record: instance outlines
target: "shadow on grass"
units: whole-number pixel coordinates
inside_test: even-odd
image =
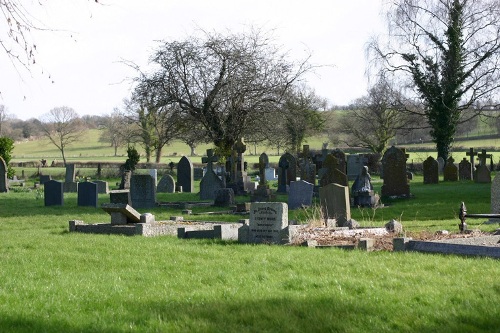
[[[166,300],[159,302],[143,302],[139,300],[123,304],[123,308],[111,315],[107,314],[98,315],[87,314],[78,318],[79,323],[72,322],[71,311],[78,311],[70,308],[64,315],[67,319],[27,317],[11,315],[0,315],[0,330],[5,332],[113,332],[134,331],[147,332],[152,331],[175,332],[375,332],[379,331],[390,332],[410,331],[415,332],[491,332],[497,330],[500,324],[500,318],[491,311],[480,316],[469,314],[465,308],[442,309],[438,312],[430,312],[423,307],[414,307],[410,310],[411,304],[406,303],[400,306],[391,306],[391,310],[382,308],[375,302],[360,298],[353,302],[345,302],[332,298],[309,298],[305,297],[300,299],[287,297],[255,300],[228,300],[224,302],[207,302],[188,299],[184,302],[178,302]],[[471,300],[472,309],[480,304]]]

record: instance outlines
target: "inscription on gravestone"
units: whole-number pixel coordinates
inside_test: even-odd
[[[284,237],[283,234],[284,229],[288,226],[288,206],[284,203],[252,203],[250,210],[249,237],[249,243],[281,243]]]

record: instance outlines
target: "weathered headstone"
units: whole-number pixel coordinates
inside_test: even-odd
[[[332,183],[322,187],[319,190],[320,201],[322,213],[323,217],[327,219],[336,219],[338,226],[343,226],[351,219],[350,204],[349,191],[348,187],[337,184]]]
[[[215,193],[214,206],[221,207],[225,207],[236,204],[235,203],[235,196],[234,192],[232,188],[222,188],[215,191]]]
[[[366,159],[363,155],[355,154],[350,154],[352,155],[347,155],[347,176],[349,180],[355,180],[357,176],[361,173],[364,165],[366,161]]]
[[[439,156],[437,159],[438,165],[438,171],[440,175],[444,173],[443,172],[445,164],[445,159],[444,161],[443,157]]]
[[[109,191],[109,187],[108,182],[99,180],[95,180],[94,183],[97,184],[98,192],[100,194],[107,194]]]
[[[431,156],[429,156],[423,163],[423,180],[424,184],[437,184],[439,181],[439,170],[438,162]]]
[[[109,204],[103,204],[102,209],[106,212],[111,215],[111,225],[121,225],[129,223],[141,223],[141,215],[134,209],[130,205],[124,204],[115,204],[111,203]]]
[[[485,152],[487,151],[483,149],[480,154],[477,155],[479,160],[479,165],[476,171],[475,176],[474,178],[476,183],[491,183],[491,173],[486,161],[488,158],[492,159],[492,155]]]
[[[233,146],[231,156],[228,161],[227,167],[228,167],[230,175],[230,180],[227,186],[233,189],[234,193],[238,195],[246,194],[247,189],[245,185],[249,180],[247,176],[247,173],[245,168],[244,153],[246,150],[246,145],[241,137]]]
[[[65,179],[65,183],[68,183],[75,182],[75,165],[73,164],[66,164],[66,170]]]
[[[492,182],[491,187],[491,214],[500,214],[500,173],[497,173]],[[490,222],[500,222],[500,219],[496,218],[490,218]]]
[[[44,202],[45,206],[52,206],[57,205],[61,206],[64,204],[63,191],[63,183],[55,180],[50,180],[44,183]]]
[[[160,193],[174,193],[175,191],[176,186],[174,178],[170,175],[166,173],[160,180],[157,186],[157,192]]]
[[[158,173],[157,169],[148,169],[148,173],[153,179],[155,186],[157,185],[158,181]]]
[[[330,153],[337,159],[338,163],[338,167],[337,167],[342,173],[347,175],[347,163],[346,154],[341,150],[337,148]]]
[[[282,193],[287,193],[287,185],[289,185],[291,181],[296,181],[297,174],[297,170],[296,161],[295,157],[289,153],[286,153],[280,157],[279,161],[278,184],[278,188],[277,192]]]
[[[184,155],[180,160],[177,166],[177,185],[182,187],[183,192],[193,193],[194,189],[194,170],[192,162]]]
[[[215,191],[225,187],[224,186],[223,181],[217,176],[213,170],[213,162],[215,162],[219,159],[213,155],[213,150],[208,148],[207,153],[207,157],[204,157],[202,160],[203,163],[207,163],[207,169],[205,174],[200,183],[200,200],[215,200]]]
[[[371,177],[368,171],[368,166],[364,166],[361,172],[358,176],[354,182],[352,186],[352,190],[353,202],[354,206],[369,207],[374,206],[378,204],[377,200],[375,199],[375,195],[371,181]]]
[[[291,181],[288,198],[288,209],[295,209],[300,208],[306,206],[311,206],[313,196],[314,184],[303,180],[298,181]]]
[[[40,180],[39,178],[40,185],[43,185],[50,180],[52,180],[52,179],[51,175],[40,175]]]
[[[80,182],[78,188],[78,193],[77,202],[78,206],[87,206],[98,207],[98,187],[96,183],[90,182]]]
[[[346,174],[342,172],[339,168],[339,163],[336,157],[331,154],[328,154],[323,162],[323,174],[320,180],[320,186],[325,186],[332,183],[336,183],[344,186],[348,186],[348,179]]]
[[[259,157],[259,178],[260,176],[259,184],[256,189],[251,196],[251,202],[267,202],[274,198],[274,196],[272,192],[267,184],[267,180],[266,165],[268,165],[268,158],[267,154],[263,153]]]
[[[156,185],[153,178],[149,175],[132,175],[130,182],[130,192],[132,204],[132,207],[137,208],[150,208],[155,207],[156,203]]]
[[[475,155],[476,157],[478,153],[474,151],[474,148],[470,148],[466,155],[469,156],[470,169],[471,181],[474,177],[475,171]]]
[[[132,174],[133,173],[129,170],[125,170],[122,174],[121,181],[119,188],[119,189],[123,190],[127,190],[130,189],[130,181]]]
[[[0,193],[7,192],[9,191],[8,186],[7,171],[8,169],[5,161],[1,156],[0,159]]]
[[[382,161],[384,176],[384,182],[381,189],[382,196],[397,196],[410,197],[410,188],[407,176],[406,165],[407,156],[404,150],[391,146],[384,154]]]
[[[453,157],[449,157],[443,171],[443,177],[444,181],[458,181],[458,169],[456,165],[455,166]]]
[[[472,170],[471,163],[464,157],[462,161],[459,164],[459,179],[462,180],[471,180],[473,179],[473,175]]]
[[[109,192],[110,198],[110,203],[115,204],[126,204],[131,206],[132,204],[130,192],[131,191],[127,189],[125,190],[114,190]]]
[[[316,185],[316,166],[312,161],[311,157],[310,156],[309,145],[304,145],[303,147],[302,158],[302,162],[300,166],[300,176],[301,180],[303,180],[314,185]],[[289,207],[289,209],[293,209],[291,208]]]
[[[267,203],[255,202],[251,204],[248,241],[251,243],[282,243],[284,239],[284,230],[288,225],[288,206],[284,203]]]

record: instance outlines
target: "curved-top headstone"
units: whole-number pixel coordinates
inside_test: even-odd
[[[278,186],[278,192],[283,193],[287,193],[287,185],[289,185],[291,181],[296,181],[297,169],[297,163],[295,157],[289,153],[285,153],[285,154],[281,156],[279,161]]]
[[[410,197],[410,188],[407,176],[406,167],[407,155],[403,150],[393,146],[386,151],[382,159],[382,164],[384,172],[384,182],[381,189],[382,196],[403,196]]]
[[[157,192],[160,193],[174,193],[175,191],[175,186],[176,186],[174,178],[170,175],[166,173],[160,180],[157,186]]]
[[[192,162],[184,155],[180,160],[177,166],[177,185],[182,187],[182,191],[190,193],[194,191],[194,170]]]
[[[437,161],[431,156],[429,156],[423,163],[423,180],[424,184],[437,184],[439,181],[439,166]]]

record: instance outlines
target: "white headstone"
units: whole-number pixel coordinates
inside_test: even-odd
[[[288,207],[286,203],[275,202],[271,203],[256,202],[251,204],[250,213],[249,236],[249,243],[281,243],[284,239],[284,230],[288,225]]]

